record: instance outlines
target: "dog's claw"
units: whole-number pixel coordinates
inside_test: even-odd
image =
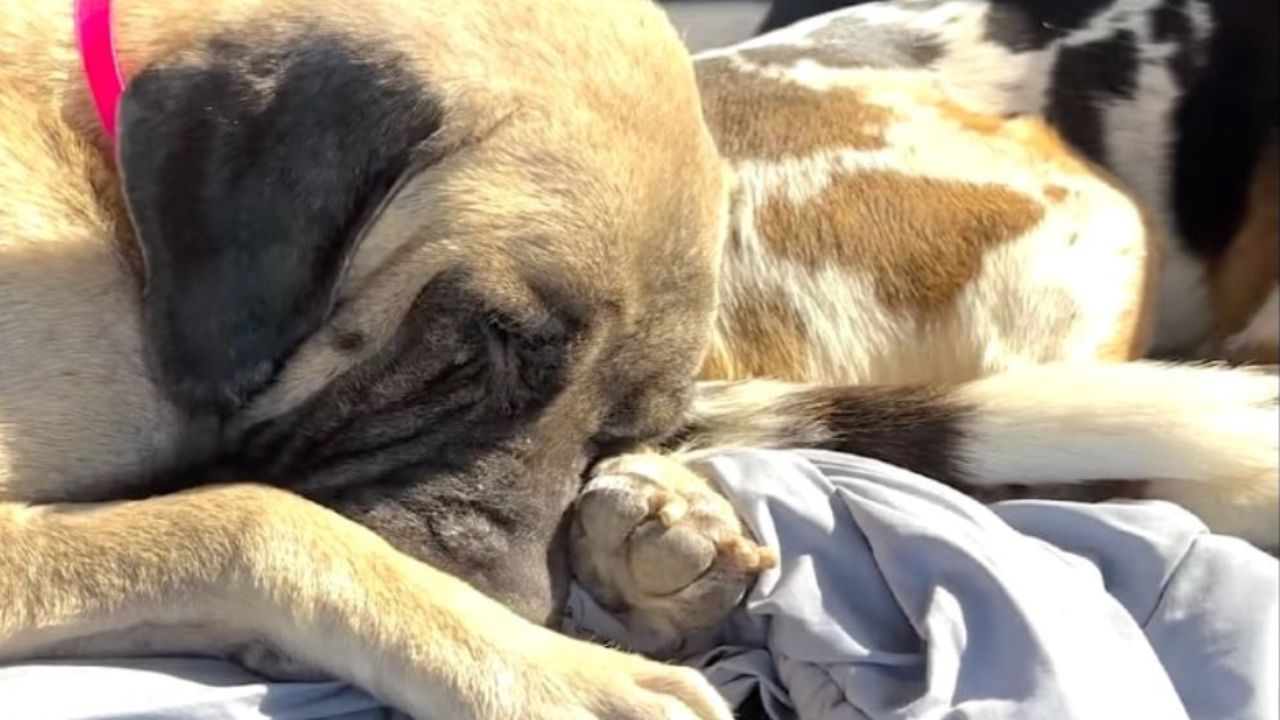
[[[740,536],[729,536],[721,539],[716,545],[717,552],[728,564],[744,572],[756,573],[777,567],[779,560],[776,551],[772,548],[760,545],[750,539]]]
[[[665,528],[671,528],[687,515],[689,508],[688,502],[682,497],[672,492],[663,490],[653,494],[650,503],[651,509],[655,511],[658,518]]]

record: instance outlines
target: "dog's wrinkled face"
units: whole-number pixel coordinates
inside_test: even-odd
[[[222,3],[189,28],[165,20],[166,3],[126,3],[117,24],[129,86],[121,110],[119,160],[132,219],[146,260],[147,330],[155,376],[176,403],[194,417],[219,419],[237,465],[261,479],[298,489],[366,522],[398,545],[477,582],[531,614],[546,614],[547,542],[596,447],[660,434],[675,422],[702,349],[713,307],[723,189],[721,167],[701,118],[690,62],[661,12],[641,0],[513,0],[505,3],[292,0]]]

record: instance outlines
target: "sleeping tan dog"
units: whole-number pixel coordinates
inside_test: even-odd
[[[569,640],[537,625],[555,616],[567,574],[551,540],[595,445],[648,436],[677,419],[712,310],[723,169],[701,119],[690,60],[660,10],[643,0],[516,0],[488,2],[277,0],[118,0],[114,28],[128,88],[121,106],[118,154],[109,152],[80,75],[68,2],[4,0],[0,19],[0,658],[164,651],[257,653],[265,644],[306,665],[361,685],[414,716],[434,718],[726,718],[717,696],[697,674]],[[264,484],[225,484],[128,502],[194,479],[251,477]],[[304,495],[354,517],[378,535],[300,496]],[[671,259],[662,275],[646,273],[654,257]]]
[[[503,3],[292,0],[118,0],[115,23],[128,88],[121,107],[119,147],[112,153],[93,117],[71,42],[70,8],[40,0],[6,0],[0,20],[0,585],[0,658],[142,652],[230,653],[275,672],[321,671],[360,685],[419,718],[724,718],[727,711],[695,674],[559,636],[537,625],[555,618],[567,578],[564,514],[592,460],[682,430],[692,440],[832,445],[884,458],[968,486],[1107,478],[1204,481],[1155,485],[1223,526],[1267,538],[1275,461],[1275,383],[1248,372],[1087,363],[1136,355],[1144,340],[1152,236],[1132,202],[1032,122],[1004,122],[967,112],[916,82],[836,94],[850,113],[823,119],[809,91],[743,76],[723,85],[711,79],[737,68],[703,64],[698,77],[661,13],[642,0],[509,0]],[[773,384],[692,384],[701,363],[703,378],[963,383],[866,392]],[[851,175],[812,154],[833,143],[907,166]],[[729,525],[713,528],[728,559],[755,566],[768,559]],[[756,91],[792,97],[779,117],[738,112]],[[575,545],[605,566],[619,548]],[[698,84],[722,152],[703,120]],[[858,232],[835,245],[830,227]]]

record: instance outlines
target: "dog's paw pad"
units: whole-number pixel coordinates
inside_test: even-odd
[[[576,502],[572,544],[575,572],[581,582],[597,599],[637,615],[663,614],[665,624],[704,624],[729,612],[759,572],[777,565],[777,553],[753,540],[731,506],[708,482],[676,459],[657,455],[628,455],[602,463]],[[680,618],[670,617],[678,607]]]

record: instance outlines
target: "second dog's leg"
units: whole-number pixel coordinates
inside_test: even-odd
[[[824,387],[755,381],[700,385],[685,437],[686,449],[710,450],[736,446],[817,447],[864,455],[892,463],[992,501],[1015,491],[1023,496],[1085,500],[1106,498],[1115,488],[1139,488],[1145,497],[1176,502],[1196,514],[1214,531],[1239,535],[1270,551],[1280,542],[1280,447],[1280,378],[1263,371],[1140,363],[1033,366],[954,386],[922,387]],[[768,550],[757,547],[730,504],[686,462],[690,455],[632,454],[602,462],[575,504],[571,543],[575,576],[601,603],[621,613],[640,637],[671,641],[720,623],[747,591],[759,570],[773,562]],[[1097,484],[1092,481],[1142,481]]]
[[[1056,497],[1096,499],[1095,481],[1142,481],[1144,498],[1174,501],[1199,516],[1214,532],[1237,535],[1269,550],[1280,545],[1280,432],[1280,378],[1265,370],[1134,362],[1085,364],[1064,363],[1023,367],[959,385],[926,387],[820,387],[758,381],[700,384],[686,438],[697,449],[731,446],[816,447],[864,455],[906,468],[987,499],[999,499],[1012,488],[1032,497],[1050,492]]]
[[[75,640],[109,633],[127,637],[128,628],[169,624],[232,627],[368,690],[401,709],[422,718],[729,718],[716,693],[695,673],[571,640],[525,621],[461,581],[401,554],[365,528],[288,492],[255,485],[227,485],[134,502],[36,507],[0,502],[0,660],[18,660]]]

